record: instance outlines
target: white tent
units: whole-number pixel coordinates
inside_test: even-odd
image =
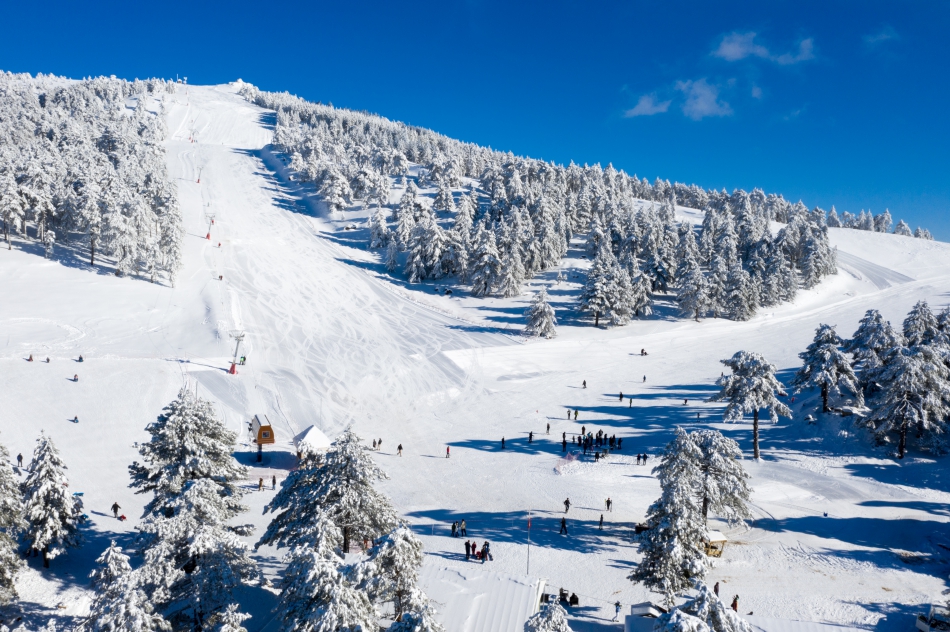
[[[294,437],[294,444],[299,452],[312,451],[324,451],[328,449],[332,443],[330,439],[319,429],[315,425],[311,425],[299,434]]]
[[[542,579],[489,571],[491,562],[449,567],[427,557],[420,571],[420,586],[438,611],[436,618],[451,632],[523,632],[525,620],[538,611],[545,583]]]

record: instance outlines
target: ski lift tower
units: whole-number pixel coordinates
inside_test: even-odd
[[[214,223],[215,213],[209,211],[205,211],[205,218],[208,222],[208,231],[206,237],[207,241],[211,239],[210,233],[211,227]]]
[[[228,372],[233,375],[237,373],[236,367],[238,359],[239,347],[245,336],[245,332],[238,330],[234,330],[229,333],[231,338],[235,339],[236,343],[233,360],[230,368]]]

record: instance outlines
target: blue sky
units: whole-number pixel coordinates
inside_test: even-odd
[[[853,211],[890,209],[894,216],[931,229],[938,238],[950,241],[950,85],[950,2],[817,2],[516,2],[246,2],[236,0],[228,3],[26,2],[5,5],[0,68],[13,71],[48,72],[75,77],[104,74],[132,77],[184,75],[193,83],[219,83],[240,77],[268,90],[286,90],[307,98],[374,112],[494,148],[561,162],[612,164],[631,173],[726,189],[759,187],[814,206]]]

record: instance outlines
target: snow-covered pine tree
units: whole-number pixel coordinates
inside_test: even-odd
[[[723,304],[726,312],[731,319],[742,321],[749,320],[755,315],[758,299],[758,291],[753,285],[749,275],[737,261],[730,269],[725,283]]]
[[[886,359],[897,348],[903,346],[903,337],[883,317],[878,310],[873,309],[866,312],[852,338],[844,343],[843,350],[853,355],[852,366],[859,371],[862,384],[867,388],[876,372],[882,367]]]
[[[375,211],[371,215],[369,222],[370,232],[370,249],[381,248],[387,246],[392,237],[392,233],[388,227],[385,219],[385,215],[381,207],[377,207]]]
[[[391,602],[393,606],[394,620],[400,620],[404,614],[413,610],[413,602],[428,601],[418,588],[418,574],[424,558],[423,544],[407,525],[400,525],[389,533],[375,541],[374,545],[368,552],[368,558],[354,567],[349,577],[361,591],[365,591],[374,604]]]
[[[696,445],[700,453],[698,486],[702,503],[702,516],[705,523],[710,510],[731,524],[753,518],[748,507],[751,491],[747,482],[750,477],[744,470],[740,461],[742,455],[738,444],[715,430],[701,430],[690,433],[689,437]]]
[[[913,236],[919,239],[930,240],[932,241],[934,239],[932,235],[929,230],[921,227],[918,227],[914,232]]]
[[[653,627],[654,632],[710,632],[710,629],[704,621],[685,612],[679,608],[675,608],[659,617]]]
[[[113,540],[110,546],[96,561],[100,566],[91,573],[93,589],[96,593],[87,618],[79,628],[84,632],[118,632],[122,630],[133,630],[146,632],[171,630],[171,626],[161,615],[157,614],[145,595],[137,586],[136,574],[129,564],[129,557],[122,553],[122,549]]]
[[[435,612],[428,600],[414,599],[412,611],[404,613],[400,621],[396,621],[388,628],[388,632],[445,632],[444,628],[439,622],[435,620]]]
[[[542,605],[540,610],[529,618],[525,623],[524,628],[524,632],[571,632],[567,617],[567,613],[557,601],[551,600]]]
[[[230,604],[225,609],[214,614],[206,621],[203,627],[211,632],[247,632],[247,629],[243,626],[243,622],[251,618],[251,615],[239,611],[239,604]]]
[[[947,338],[940,329],[936,318],[925,300],[917,302],[903,322],[903,333],[905,344],[909,347],[915,347],[920,345],[947,344]]]
[[[18,192],[15,180],[11,174],[4,174],[0,179],[0,217],[3,221],[5,238],[8,246],[8,250],[12,249],[10,234],[11,229],[17,232],[21,232],[25,224],[25,208],[21,197]]]
[[[410,283],[416,283],[427,278],[429,273],[426,263],[426,252],[430,231],[431,217],[426,213],[416,222],[411,231],[411,235],[406,247],[407,253],[406,263],[404,272],[407,276]]]
[[[319,192],[327,205],[331,213],[341,213],[346,207],[352,195],[349,183],[346,178],[332,162],[323,177]]]
[[[343,551],[347,551],[352,540],[372,539],[392,530],[397,524],[396,514],[387,498],[373,488],[375,483],[388,477],[375,463],[357,435],[349,427],[334,442],[320,461],[314,458],[304,461],[288,477],[280,491],[265,507],[265,511],[276,514],[256,546],[273,544],[279,547],[296,545],[302,538],[308,538],[318,512],[323,511],[341,531]]]
[[[874,216],[873,223],[875,232],[886,233],[890,232],[893,222],[892,217],[887,208],[883,213]]]
[[[828,214],[826,221],[828,227],[834,228],[838,228],[842,227],[842,223],[840,219],[834,206],[833,205]]]
[[[763,284],[760,293],[761,304],[767,306],[776,305],[783,302],[794,300],[798,289],[798,279],[794,267],[790,265],[782,248],[778,247],[773,247],[766,261],[766,266],[763,276]]]
[[[893,234],[910,237],[914,235],[908,224],[903,220],[899,220],[893,231]]]
[[[24,514],[28,524],[24,537],[32,549],[42,551],[44,568],[48,568],[50,560],[65,552],[66,548],[79,548],[83,540],[78,528],[83,520],[81,501],[69,492],[65,471],[66,467],[51,439],[42,430],[33,453],[30,472],[22,485],[24,500]]]
[[[638,549],[643,556],[641,561],[629,576],[630,581],[643,584],[652,591],[663,594],[666,604],[672,605],[676,597],[689,588],[695,578],[702,578],[706,571],[706,558],[704,544],[708,539],[701,508],[696,496],[696,484],[702,478],[698,465],[703,458],[699,448],[681,428],[677,428],[675,437],[666,448],[659,464],[654,469],[662,489],[662,496],[651,505],[647,512],[646,523],[648,530],[641,534]]]
[[[471,261],[470,281],[472,288],[471,292],[473,296],[481,297],[490,294],[498,284],[501,271],[501,262],[498,251],[494,231],[486,228],[484,220],[478,226],[475,238],[475,246]]]
[[[23,516],[23,505],[18,484],[13,469],[10,464],[10,455],[5,446],[0,443],[0,606],[5,606],[16,599],[15,579],[24,564],[18,553],[18,540],[26,525]]]
[[[766,409],[772,422],[776,423],[779,416],[789,417],[792,413],[785,404],[777,399],[776,395],[783,396],[787,395],[782,384],[775,375],[776,368],[758,353],[753,352],[739,351],[730,358],[720,362],[732,370],[730,375],[719,378],[716,383],[721,389],[719,393],[709,398],[708,402],[728,402],[722,416],[726,422],[741,421],[746,413],[753,412],[753,440],[754,458],[759,459],[759,414],[762,409]]]
[[[384,265],[387,271],[391,273],[397,269],[399,265],[399,249],[398,240],[393,238],[389,240],[389,241],[384,259]]]
[[[729,269],[726,260],[717,254],[714,254],[710,268],[710,273],[707,279],[707,293],[709,304],[709,310],[715,318],[728,314],[726,305],[727,291],[727,281],[729,274]]]
[[[134,462],[129,468],[132,481],[129,485],[139,493],[153,493],[153,498],[145,506],[145,515],[163,515],[170,502],[180,496],[187,482],[201,479],[213,482],[226,508],[221,520],[228,520],[247,509],[241,503],[243,492],[238,483],[247,479],[247,468],[239,464],[232,456],[238,438],[236,433],[227,429],[216,416],[211,402],[196,397],[189,388],[183,387],[173,401],[165,407],[155,422],[145,428],[151,436],[150,441],[141,445],[139,451],[144,463]]]
[[[924,447],[939,447],[941,437],[947,430],[947,419],[950,414],[950,370],[939,354],[930,346],[922,345],[914,348],[900,347],[894,350],[878,373],[877,380],[882,386],[882,393],[877,396],[872,413],[865,422],[882,442],[889,442],[891,434],[896,433],[898,437],[898,458],[903,458],[906,450],[908,432],[912,431]]]
[[[684,316],[693,317],[698,322],[706,312],[709,301],[706,278],[696,260],[688,260],[692,265],[685,270],[679,281],[679,287],[677,298],[680,311]]]
[[[822,400],[822,412],[827,414],[831,410],[828,403],[830,393],[841,395],[842,388],[854,396],[859,405],[863,405],[863,395],[849,360],[839,348],[843,343],[833,326],[822,324],[817,329],[812,343],[799,356],[803,361],[803,365],[796,375],[793,383],[797,388],[796,392],[800,392],[806,388],[816,387],[820,389]]]
[[[734,611],[725,605],[713,591],[709,589],[705,582],[696,581],[697,596],[681,605],[674,612],[681,611],[698,619],[704,623],[711,632],[753,632],[754,628]]]
[[[599,320],[601,316],[609,313],[611,306],[612,291],[611,284],[611,274],[616,266],[616,261],[608,246],[599,250],[588,272],[586,284],[579,298],[581,311],[592,313],[595,318],[595,327],[599,326]]]
[[[527,323],[524,331],[525,335],[536,337],[552,338],[556,336],[556,326],[557,322],[554,309],[549,305],[546,289],[544,286],[536,295],[531,305],[525,313],[527,319]]]
[[[440,180],[439,185],[438,192],[433,203],[433,209],[437,211],[454,212],[456,208],[450,187],[449,187],[444,180]]]

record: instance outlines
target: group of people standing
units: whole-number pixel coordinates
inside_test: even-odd
[[[466,540],[465,542],[466,560],[474,559],[479,560],[483,563],[487,560],[493,560],[490,549],[490,544],[486,539],[480,550],[476,541],[470,541]]]

